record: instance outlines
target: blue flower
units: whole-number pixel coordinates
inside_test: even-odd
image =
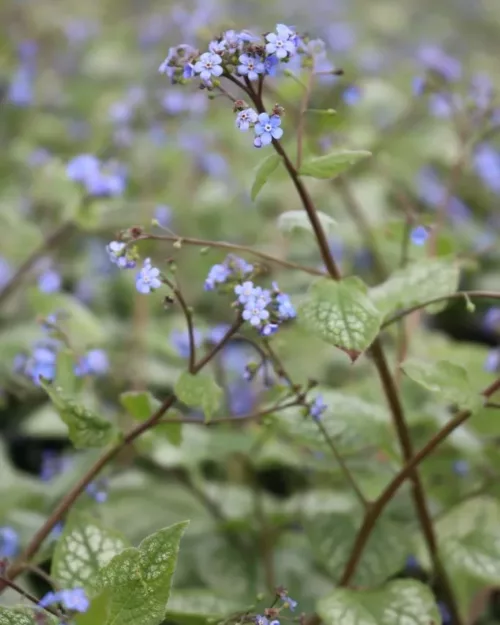
[[[235,123],[237,128],[241,131],[244,132],[248,131],[250,127],[256,123],[258,119],[257,113],[251,108],[247,108],[239,112],[237,115]]]
[[[284,603],[288,604],[289,610],[294,611],[298,604],[298,602],[289,597],[287,593],[284,591],[279,593],[279,595],[281,599]]]
[[[95,156],[88,154],[82,154],[71,159],[67,165],[66,170],[67,175],[71,180],[85,184],[88,179],[99,174],[100,162]]]
[[[249,322],[253,327],[260,327],[263,321],[266,321],[269,317],[269,311],[264,308],[263,306],[256,303],[255,300],[250,300],[245,307],[243,311],[242,316],[244,320]]]
[[[269,145],[273,139],[277,140],[281,138],[283,134],[283,130],[280,128],[281,122],[281,118],[277,115],[270,116],[266,113],[261,113],[258,117],[258,122],[255,126],[255,130],[256,138],[260,140],[260,145]]]
[[[28,106],[32,103],[34,95],[33,90],[33,79],[32,72],[27,67],[21,66],[16,72],[9,86],[7,97],[10,102],[15,105],[20,107],[24,107]]]
[[[267,323],[262,329],[260,333],[263,336],[267,336],[265,337],[271,336],[277,332],[279,328],[278,324],[272,323]]]
[[[227,43],[223,37],[222,39],[216,40],[211,41],[208,46],[209,52],[219,55],[223,54],[226,51]]]
[[[423,94],[425,90],[426,84],[426,79],[421,76],[415,76],[412,80],[412,91],[414,95],[419,96]]]
[[[447,625],[452,622],[452,618],[448,608],[442,601],[438,601],[437,604],[441,617],[441,618],[443,625]]]
[[[0,558],[13,558],[17,554],[19,547],[19,538],[17,533],[12,527],[4,526],[0,528]]]
[[[342,98],[346,105],[352,106],[358,103],[361,98],[361,92],[360,88],[354,85],[351,85],[345,89],[342,95]]]
[[[255,625],[269,625],[269,623],[268,619],[264,616],[260,615],[256,615],[255,620]]]
[[[182,358],[188,358],[190,351],[189,334],[187,330],[182,330],[174,329],[170,335],[170,340]],[[200,330],[194,327],[193,334],[195,347],[198,348],[202,345],[204,338],[204,333]]]
[[[460,79],[462,71],[461,64],[458,60],[446,54],[443,50],[436,46],[430,45],[421,47],[417,54],[420,61],[426,68],[439,74],[448,81],[454,82]]]
[[[489,372],[494,373],[500,370],[500,349],[493,349],[495,350],[490,350],[487,356],[486,360],[484,364],[484,369]]]
[[[279,60],[277,56],[273,54],[266,57],[264,61],[265,73],[272,77],[276,76],[279,63]]]
[[[76,588],[72,589],[66,589],[55,592],[48,592],[39,602],[40,607],[47,607],[59,603],[66,609],[71,611],[83,613],[87,611],[90,605],[90,602],[83,588]]]
[[[38,286],[39,290],[45,293],[52,293],[57,292],[61,289],[62,280],[60,275],[57,271],[53,270],[48,270],[41,275],[38,280]]]
[[[411,241],[416,245],[420,246],[424,245],[427,240],[429,236],[428,229],[423,226],[418,226],[413,228],[411,232],[410,237]]]
[[[147,294],[161,287],[160,270],[157,268],[152,266],[150,259],[146,259],[141,270],[138,273],[136,279],[136,290],[143,294]]]
[[[108,254],[109,258],[112,263],[117,265],[120,269],[126,269],[135,268],[136,262],[132,260],[127,257],[127,250],[125,242],[113,241],[106,246],[106,251]]]
[[[429,96],[429,112],[435,117],[442,119],[446,119],[452,116],[454,111],[453,99],[450,95],[442,93],[434,93]]]
[[[229,324],[221,324],[216,326],[210,330],[206,340],[214,344],[218,344],[223,338],[227,333],[230,328]]]
[[[247,54],[242,54],[239,58],[240,64],[238,67],[238,74],[247,76],[250,81],[254,81],[258,79],[258,75],[265,73],[265,67],[263,62],[255,56]]]
[[[224,284],[231,274],[231,270],[227,266],[223,264],[215,264],[210,270],[205,282],[204,286],[205,290],[213,290],[217,284]]]
[[[293,56],[297,50],[296,45],[293,40],[296,35],[290,28],[282,24],[278,24],[276,28],[276,33],[269,33],[266,37],[266,52],[269,56],[275,54],[277,58],[281,60],[289,56]]]
[[[328,407],[323,400],[322,395],[318,395],[312,404],[309,409],[309,414],[313,419],[318,421],[321,419],[322,415]]]
[[[457,475],[462,477],[468,474],[470,470],[468,461],[461,459],[463,460],[458,460],[453,463],[453,472]]]
[[[157,205],[155,209],[154,215],[159,224],[163,226],[168,226],[171,220],[172,214],[172,210],[169,206],[165,205]]]
[[[486,143],[482,143],[475,150],[473,162],[475,170],[483,182],[489,189],[495,193],[500,193],[500,152],[490,145]]]
[[[108,486],[106,479],[101,479],[94,482],[92,482],[86,487],[86,491],[88,495],[94,499],[98,503],[105,503],[108,498],[108,494],[107,490]]]
[[[276,301],[278,305],[278,314],[281,320],[287,320],[295,318],[297,315],[292,303],[288,295],[283,293],[279,293],[276,297]]]
[[[409,555],[407,558],[406,562],[405,567],[411,569],[419,568],[420,567],[419,563],[417,559],[414,555]]]
[[[40,473],[40,479],[43,481],[48,482],[61,473],[72,465],[72,459],[66,456],[59,454],[52,450],[46,450],[42,452],[42,459]]]
[[[75,368],[75,375],[79,376],[94,375],[105,375],[109,369],[109,360],[105,351],[101,349],[94,349],[86,353],[79,361]]]
[[[500,307],[491,307],[486,313],[483,320],[483,324],[485,328],[495,331],[500,330]]]
[[[195,73],[200,74],[200,78],[205,82],[209,82],[212,76],[218,77],[222,75],[223,69],[221,66],[222,58],[217,54],[206,52],[201,55],[199,60],[194,65],[194,69]]]
[[[239,284],[234,287],[234,292],[238,297],[238,301],[242,304],[246,304],[255,297],[258,287],[255,287],[253,281],[246,281],[242,284]]]
[[[24,359],[24,363],[19,365],[23,368],[22,372],[26,375],[31,378],[36,385],[40,385],[40,377],[50,380],[55,379],[56,368],[57,350],[59,346],[58,342],[45,341],[36,344],[30,357]]]

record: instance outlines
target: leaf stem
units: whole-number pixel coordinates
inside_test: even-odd
[[[309,69],[307,80],[300,107],[297,128],[297,147],[296,166],[296,170],[299,171],[302,163],[303,149],[303,139],[305,123],[305,116],[310,99],[314,78],[314,73],[312,69]]]
[[[437,297],[404,310],[397,313],[384,322],[381,329],[385,329],[389,326],[416,311],[424,308],[430,305],[448,300],[449,299],[458,299],[467,297],[471,298],[499,300],[500,298],[500,292],[490,291],[476,291],[460,291],[443,296]]]
[[[133,241],[148,240],[168,241],[173,243],[177,242],[192,246],[207,247],[247,253],[268,262],[313,275],[321,276],[325,276],[325,272],[319,269],[305,266],[289,261],[284,260],[254,249],[248,246],[219,241],[215,241],[174,235],[158,235],[146,234],[139,237]]]
[[[6,577],[0,574],[0,584],[10,588],[31,602],[42,610],[42,609],[59,618],[61,617],[61,614],[57,611],[49,607],[45,607],[39,606],[39,600],[28,592],[26,591],[17,584]]]

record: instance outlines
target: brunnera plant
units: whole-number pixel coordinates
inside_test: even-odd
[[[120,390],[118,400],[127,419],[111,419],[88,400],[87,382],[111,368],[105,353],[95,346],[75,347],[71,309],[42,311],[41,338],[30,353],[16,357],[16,372],[46,392],[76,449],[100,450],[89,465],[87,455],[68,486],[64,456],[47,455],[42,479],[58,478],[48,496],[49,513],[31,537],[21,536],[12,522],[0,528],[0,592],[14,591],[24,600],[21,606],[0,607],[0,625],[68,624],[85,625],[158,625],[164,621],[275,625],[292,620],[307,624],[349,622],[374,625],[463,623],[470,594],[463,587],[500,583],[500,504],[489,489],[496,476],[485,470],[482,482],[453,501],[451,511],[434,511],[432,484],[421,465],[462,430],[465,423],[494,409],[500,378],[478,388],[473,373],[456,361],[441,358],[431,361],[409,356],[423,311],[431,315],[455,298],[473,313],[475,299],[499,300],[500,292],[458,290],[465,259],[440,251],[440,240],[454,196],[453,176],[430,223],[407,208],[400,263],[392,267],[352,196],[346,173],[371,159],[368,150],[328,149],[306,133],[310,115],[335,125],[336,111],[309,107],[317,77],[343,74],[328,65],[324,44],[280,23],[274,31],[258,37],[249,32],[226,31],[201,52],[185,44],[172,48],[159,70],[174,84],[196,84],[211,99],[225,99],[236,131],[252,135],[248,145],[263,152],[250,193],[253,201],[281,170],[290,178],[301,207],[280,214],[276,225],[285,235],[298,231],[313,240],[323,264],[310,267],[238,243],[204,240],[177,234],[166,226],[127,225],[106,248],[110,262],[125,273],[134,271],[136,291],[167,311],[175,307],[182,313],[186,329],[175,338],[186,365],[169,394],[160,398],[145,388]],[[161,481],[170,463],[154,445],[160,436],[165,454],[173,454],[185,436],[194,459],[176,478],[201,505],[203,521],[188,516],[132,543],[111,483],[137,454],[158,480],[141,486],[145,499],[158,502],[159,517],[172,517],[170,507],[184,510],[186,502],[167,499]],[[338,185],[353,210],[378,272],[371,287],[358,275],[344,275],[328,235],[337,226],[333,217],[317,209],[308,183]],[[332,390],[312,379],[296,378],[285,357],[287,332],[293,327],[356,367],[366,367],[378,388]],[[440,97],[456,116],[464,145],[491,127],[491,108],[446,96],[455,65],[448,58],[428,57],[428,75],[415,86],[422,97]],[[320,484],[281,508],[262,493],[253,460],[269,450],[269,442],[285,452],[290,471],[317,472]],[[182,277],[182,249],[198,245],[204,255],[213,247],[226,254],[211,266],[201,287],[221,303],[222,323],[209,330],[201,330]],[[120,195],[126,176],[119,166],[86,154],[71,159],[65,172],[85,212],[95,197]],[[242,374],[246,383],[258,383],[262,392],[250,411],[235,415],[228,393],[225,355],[237,344],[251,354]],[[211,491],[194,461],[210,461],[230,452],[238,477]],[[42,253],[62,239],[71,224],[63,224],[0,290],[0,302],[5,302]],[[309,285],[296,299],[268,274],[273,266],[308,277]],[[290,108],[279,101],[272,78],[285,76],[300,86],[301,100]],[[17,578],[29,572],[42,578],[49,588],[41,598],[27,591]],[[207,446],[199,457],[195,431],[208,432],[220,446]],[[423,250],[418,260],[408,261],[408,246]],[[240,517],[230,510],[248,492]],[[455,465],[457,475],[469,471],[464,461]],[[348,488],[346,496],[336,498],[338,483]],[[45,274],[44,290],[58,277]],[[176,569],[179,582],[170,590]],[[40,566],[50,558],[50,572]],[[102,505],[89,510],[88,500]]]

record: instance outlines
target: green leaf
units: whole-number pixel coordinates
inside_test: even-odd
[[[500,584],[500,502],[489,497],[476,497],[457,506],[436,523],[440,553],[451,573],[466,573],[473,578],[489,584],[496,585]]]
[[[278,217],[277,224],[280,231],[285,232],[292,232],[295,230],[305,230],[313,234],[314,232],[306,213],[302,209],[297,211],[290,211],[283,213]],[[333,218],[326,214],[318,211],[317,215],[324,230],[329,234],[335,231],[337,223]]]
[[[312,284],[306,298],[298,307],[298,321],[305,329],[328,343],[346,351],[353,361],[365,350],[369,347],[378,334],[381,323],[381,314],[367,296],[364,286],[358,278],[348,278],[338,282],[325,278],[321,278]]]
[[[344,150],[335,152],[319,157],[309,159],[303,163],[299,171],[299,175],[309,176],[320,179],[326,179],[335,178],[360,161],[372,155],[367,151],[356,151]]]
[[[411,533],[404,524],[398,524],[382,517],[378,522],[369,539],[357,568],[352,582],[354,586],[365,587],[372,587],[382,583],[389,577],[404,567],[405,561],[412,548]],[[345,514],[318,514],[304,522],[304,527],[310,543],[314,557],[330,575],[337,584],[351,555],[357,537],[360,523],[358,515],[354,516]]]
[[[157,625],[163,621],[170,592],[172,579],[176,564],[180,541],[188,522],[182,522],[156,532],[142,541],[138,548],[128,548],[113,558],[101,571],[96,581],[96,590],[105,592],[108,596],[107,617],[103,625]]]
[[[251,199],[254,201],[262,188],[265,184],[271,175],[277,168],[281,161],[281,157],[276,154],[270,154],[261,162],[257,168],[255,177],[251,191]]]
[[[40,621],[40,618],[37,619],[36,615],[43,615],[44,618],[43,623],[47,625],[52,625],[58,623],[58,619],[45,611],[46,610],[25,607],[21,606],[16,606],[11,608],[7,608],[0,606],[0,625],[39,625]]]
[[[73,397],[67,394],[59,387],[53,386],[45,380],[41,380],[40,384],[47,394],[58,411],[63,422],[67,425],[69,432],[69,436],[73,444],[77,449],[88,448],[101,447],[105,446],[114,440],[118,434],[118,430],[112,423],[101,417],[85,407],[78,404]]]
[[[424,259],[416,263],[397,271],[385,282],[371,289],[370,296],[377,306],[386,316],[399,310],[413,307],[433,299],[441,297],[454,293],[458,289],[459,273],[459,268],[456,263],[448,259]],[[446,306],[447,302],[436,304],[432,306],[431,312],[436,312]]]
[[[166,617],[171,621],[185,625],[198,625],[205,622],[209,619],[213,619],[218,622],[233,613],[240,611],[242,606],[240,602],[226,598],[221,598],[214,594],[202,588],[198,589],[186,590],[173,590],[173,591],[168,603]]]
[[[64,588],[85,587],[88,581],[95,577],[101,568],[108,564],[112,558],[129,546],[128,542],[120,533],[104,527],[92,516],[82,513],[73,513],[65,525],[62,534],[56,544],[51,567],[51,575]]]
[[[219,406],[222,395],[222,390],[210,375],[206,374],[200,374],[194,375],[184,371],[179,378],[176,383],[174,391],[180,401],[188,406],[202,408],[207,422],[209,421]]]
[[[329,436],[341,451],[351,451],[367,445],[379,445],[383,447],[389,446],[393,439],[390,416],[385,406],[381,406],[364,400],[356,396],[321,388],[321,393],[327,408],[322,417],[322,423]],[[297,443],[323,451],[328,453],[328,446],[323,435],[314,420],[303,416],[302,411],[298,408],[292,408],[275,414],[271,418],[276,427]]]
[[[151,393],[143,391],[137,392],[131,391],[120,394],[120,401],[122,405],[133,418],[139,421],[144,421],[150,417],[153,413],[161,404]]]
[[[402,625],[428,625],[441,622],[441,618],[432,592],[428,586],[416,581],[396,580],[377,590],[352,590],[341,588],[336,589],[328,596],[318,601],[317,610],[325,625],[337,625],[343,622],[347,622],[351,625]]]
[[[469,380],[467,372],[463,367],[454,363],[444,360],[433,363],[413,358],[405,361],[401,366],[408,377],[431,392],[437,393],[442,401],[455,405],[473,412],[480,409],[484,402],[484,398],[474,389]]]

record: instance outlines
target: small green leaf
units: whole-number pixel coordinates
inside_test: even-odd
[[[327,342],[347,352],[353,361],[365,350],[369,347],[378,334],[381,323],[381,314],[367,296],[365,288],[361,281],[356,278],[348,278],[338,282],[325,278],[321,278],[312,284],[306,298],[298,307],[298,321],[306,330]]]
[[[299,171],[300,175],[308,176],[320,179],[326,179],[335,178],[360,161],[372,155],[367,151],[357,151],[343,150],[319,157],[309,159],[303,163]]]
[[[283,213],[278,217],[277,224],[280,231],[285,232],[292,232],[295,230],[305,230],[313,234],[314,232],[306,213],[302,210],[290,211]],[[326,214],[318,211],[317,215],[324,230],[329,234],[335,231],[337,223],[333,218]]]
[[[254,201],[260,191],[271,175],[277,168],[282,158],[276,154],[270,154],[261,162],[257,168],[255,177],[251,191],[251,199]]]
[[[56,545],[51,567],[51,575],[64,588],[85,587],[89,581],[97,575],[100,569],[109,563],[111,559],[129,546],[128,542],[119,532],[103,527],[93,516],[77,512],[71,514]]]
[[[125,392],[120,395],[120,402],[122,405],[133,418],[139,421],[144,421],[150,417],[153,413],[161,404],[151,393],[143,391],[136,392],[132,391],[128,392]]]
[[[10,608],[0,606],[0,625],[38,625],[42,622],[39,615],[43,615],[43,623],[47,625],[53,625],[58,623],[58,619],[52,615],[48,614],[45,610],[25,607],[21,606],[17,606]]]
[[[108,594],[107,617],[103,625],[157,625],[164,620],[167,602],[169,598],[172,579],[176,565],[180,541],[188,522],[182,522],[159,531],[143,540],[138,548],[128,548],[113,558],[101,571],[95,582],[95,590]]]
[[[456,263],[447,259],[424,259],[396,272],[386,281],[370,290],[370,296],[376,305],[386,316],[400,309],[407,309],[433,299],[446,296],[455,292],[458,288],[459,274],[459,268]],[[445,307],[447,303],[433,305],[432,312],[436,312]]]
[[[375,590],[352,590],[341,588],[336,589],[328,596],[319,600],[317,610],[325,625],[337,625],[344,622],[354,625],[419,625],[428,625],[442,622],[435,599],[429,587],[417,581],[397,580]]]
[[[69,437],[76,448],[92,448],[105,446],[114,440],[118,434],[118,430],[112,423],[101,417],[85,407],[78,404],[71,395],[66,394],[60,387],[54,386],[45,380],[41,380],[40,383],[42,387],[46,392],[59,413],[62,420],[67,426],[69,431]]]
[[[443,360],[433,363],[413,358],[407,360],[401,365],[406,375],[420,385],[432,392],[437,393],[442,401],[453,404],[473,412],[481,408],[485,399],[474,389],[469,380],[467,372],[462,366]]]
[[[222,390],[210,375],[206,374],[200,374],[194,375],[187,372],[183,372],[177,381],[174,389],[175,393],[180,401],[188,406],[202,408],[205,415],[206,421],[209,421],[219,406],[222,395]]]

